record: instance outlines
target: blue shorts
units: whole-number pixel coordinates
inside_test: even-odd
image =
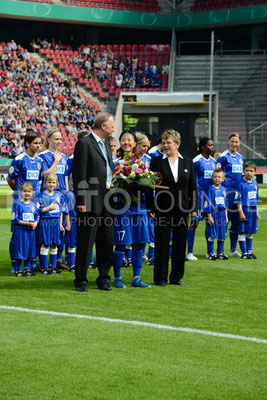
[[[38,242],[46,246],[57,246],[61,243],[60,240],[60,219],[58,218],[42,218],[44,219],[40,219],[39,226],[39,235]]]
[[[257,233],[258,229],[257,228],[257,207],[255,206],[251,207],[247,207],[243,206],[242,208],[246,218],[246,222],[241,222],[239,218],[238,226],[237,230],[238,234],[244,233],[247,234],[253,234]]]
[[[149,241],[150,243],[154,243],[155,239],[154,241],[154,219],[152,217],[148,217],[148,227],[149,237]]]
[[[14,259],[18,259],[23,260],[32,259],[36,258],[36,241],[35,230],[29,229],[26,228],[19,225],[17,225],[15,229],[14,236],[14,251],[13,255]]]
[[[149,241],[148,222],[148,218],[147,214],[139,214],[137,215],[129,214],[114,215],[114,245],[129,245],[135,243],[148,243]]]
[[[211,213],[212,217],[214,220],[214,225],[210,226],[207,222],[206,229],[206,238],[210,237],[214,239],[219,239],[223,240],[226,238],[227,234],[227,230],[226,217],[225,210],[220,210],[222,211],[213,212]]]

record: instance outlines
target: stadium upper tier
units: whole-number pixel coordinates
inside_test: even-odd
[[[197,0],[195,1],[194,2],[193,11],[196,12],[203,12],[216,10],[223,9],[239,8],[259,5],[266,4],[267,2],[266,0],[247,0],[243,1],[237,0]]]
[[[50,0],[19,0],[22,1],[28,1],[40,3],[44,3],[62,5],[66,5],[70,6],[91,8],[110,9],[125,11],[137,12],[158,13],[159,11],[159,5],[157,0],[134,1],[132,0],[62,0],[58,1]]]

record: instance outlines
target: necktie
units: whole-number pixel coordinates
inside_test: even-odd
[[[99,143],[101,150],[105,158],[106,162],[107,178],[108,185],[110,185],[110,183],[112,179],[112,173],[111,169],[109,165],[109,162],[107,152],[105,147],[104,140],[100,140]]]

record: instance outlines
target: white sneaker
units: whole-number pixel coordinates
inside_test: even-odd
[[[187,260],[190,261],[195,261],[199,259],[192,254],[194,253],[188,253],[186,257]]]
[[[241,258],[241,254],[236,250],[232,251],[230,251],[229,254],[230,257],[237,257]]]
[[[205,259],[209,259],[209,254],[207,253],[205,257],[207,258]]]

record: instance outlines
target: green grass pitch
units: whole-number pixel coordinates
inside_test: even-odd
[[[70,400],[140,400],[231,399],[236,400],[267,399],[267,381],[266,364],[267,344],[182,332],[94,320],[82,319],[53,315],[45,315],[0,309],[0,366],[0,400],[41,400],[51,399]],[[11,275],[8,248],[10,233],[10,209],[5,208],[11,203],[5,199],[10,195],[6,187],[0,187],[0,301],[0,306],[10,306],[133,321],[138,321],[267,339],[266,326],[266,284],[267,188],[262,186],[259,231],[254,237],[253,251],[260,258],[256,260],[231,259],[227,261],[209,261],[205,260],[206,248],[203,223],[197,230],[194,254],[199,257],[199,261],[186,263],[184,287],[168,286],[164,288],[152,286],[148,289],[130,288],[132,269],[122,269],[123,277],[128,287],[124,290],[114,289],[108,293],[97,290],[95,283],[97,272],[92,270],[88,271],[89,285],[88,293],[78,293],[73,290],[73,273],[65,272],[61,275],[18,278]],[[152,267],[144,265],[141,276],[145,282],[152,283]],[[228,238],[225,245],[226,254],[229,249]]]

